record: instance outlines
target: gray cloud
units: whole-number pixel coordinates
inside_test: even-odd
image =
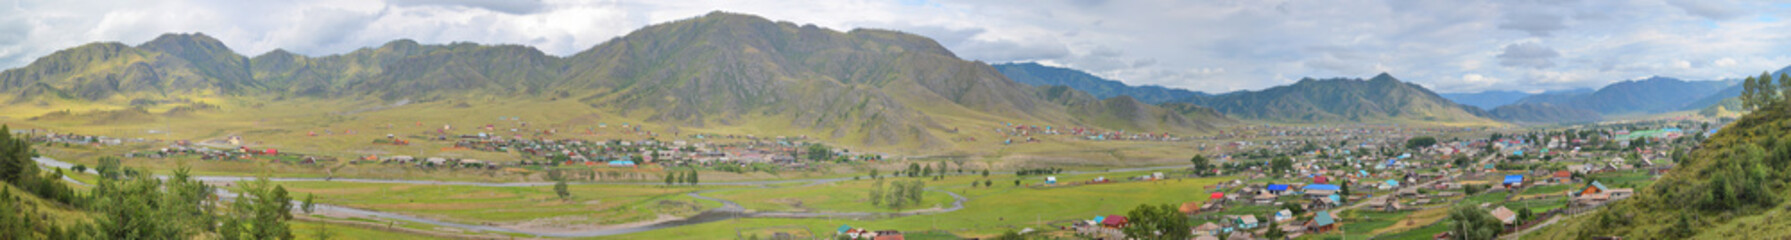
[[[1509,67],[1550,68],[1555,66],[1553,59],[1561,55],[1553,49],[1537,43],[1517,43],[1505,46],[1504,52],[1497,56],[1501,65]]]
[[[1733,4],[1727,4],[1713,0],[1668,0],[1667,3],[1684,11],[1689,14],[1714,20],[1729,20],[1741,16],[1743,12]]]
[[[1566,28],[1564,16],[1547,13],[1532,13],[1509,14],[1504,22],[1499,25],[1500,29],[1514,30],[1526,32],[1533,36],[1544,37],[1550,36],[1550,32],[1561,30]]]
[[[546,6],[542,1],[538,0],[388,0],[390,4],[401,6],[446,6],[476,8],[512,14],[530,14],[545,10]]]

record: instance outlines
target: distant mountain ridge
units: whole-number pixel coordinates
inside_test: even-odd
[[[1622,81],[1608,85],[1592,93],[1576,94],[1546,94],[1530,96],[1520,100],[1516,103],[1546,103],[1562,107],[1583,109],[1595,111],[1605,115],[1641,113],[1657,113],[1702,107],[1690,105],[1703,98],[1721,92],[1735,83],[1728,81],[1689,81],[1665,77],[1654,77],[1646,79]]]
[[[1473,107],[1454,103],[1418,85],[1400,81],[1388,74],[1383,73],[1368,79],[1345,79],[1341,78],[1320,80],[1307,78],[1291,85],[1273,87],[1259,91],[1243,91],[1211,96],[1202,96],[1185,99],[1180,101],[1211,107],[1229,116],[1236,118],[1302,123],[1337,122],[1442,123],[1474,123],[1491,124],[1495,121],[1485,118],[1485,112]]]
[[[1080,70],[1047,66],[1031,62],[1024,63],[1008,63],[991,65],[996,69],[1014,81],[1036,86],[1050,86],[1055,85],[1066,86],[1092,94],[1095,98],[1106,99],[1121,96],[1129,96],[1143,102],[1153,104],[1159,104],[1197,96],[1210,96],[1210,94],[1182,89],[1150,85],[1138,86],[1131,86],[1121,82],[1102,78]]]

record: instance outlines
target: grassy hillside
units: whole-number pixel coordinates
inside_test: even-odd
[[[1784,200],[1791,196],[1788,184],[1791,179],[1791,136],[1791,106],[1781,102],[1765,109],[1758,110],[1725,127],[1679,161],[1679,165],[1650,187],[1639,189],[1636,197],[1607,206],[1600,211],[1568,219],[1539,233],[1537,237],[1552,239],[1583,239],[1600,236],[1621,236],[1627,239],[1772,239],[1791,237],[1791,231],[1784,231],[1790,223],[1773,221],[1791,216],[1791,204]]]

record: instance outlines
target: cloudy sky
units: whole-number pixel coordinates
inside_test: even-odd
[[[1367,77],[1383,71],[1444,93],[1501,90],[1535,91],[1603,86],[1611,82],[1657,75],[1693,79],[1728,78],[1791,66],[1790,2],[1703,0],[1645,0],[1623,1],[1555,0],[1450,1],[1401,0],[1269,0],[1187,1],[1160,0],[1004,1],[857,0],[777,1],[352,0],[172,0],[166,1],[0,0],[0,68],[15,68],[54,51],[96,41],[116,41],[134,45],[168,32],[202,32],[215,37],[242,54],[254,56],[277,48],[314,56],[342,53],[404,37],[426,43],[468,42],[526,44],[555,55],[569,55],[646,25],[692,17],[716,10],[760,15],[773,20],[810,23],[838,30],[857,28],[893,29],[930,36],[966,58],[994,63],[1030,61],[1079,69],[1132,84],[1160,85],[1210,92],[1259,89],[1293,82],[1302,77]]]

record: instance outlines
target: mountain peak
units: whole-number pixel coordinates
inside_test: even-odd
[[[213,53],[219,51],[223,51],[227,52],[231,50],[218,40],[202,33],[168,33],[137,46],[146,50],[176,53],[189,52],[204,52]]]
[[[1398,79],[1385,72],[1381,72],[1370,79],[1370,81],[1398,81]]]

